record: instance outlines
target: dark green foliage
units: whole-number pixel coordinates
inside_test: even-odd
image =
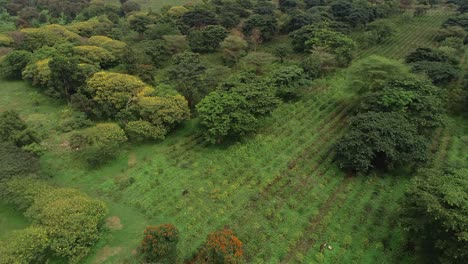
[[[218,92],[217,91],[211,93],[202,100],[197,106],[198,113],[201,120],[200,122],[205,132],[206,139],[212,143],[220,143],[222,139],[228,137],[241,136],[256,130],[257,120],[255,117],[247,108],[247,103],[244,97],[236,93]]]
[[[443,25],[444,27],[455,26],[459,26],[463,28],[464,30],[468,31],[468,13],[463,13],[465,14],[461,14],[455,17],[449,18]]]
[[[201,29],[191,30],[188,35],[187,38],[192,51],[197,52],[213,52],[219,49],[221,41],[223,41],[227,36],[228,32],[224,27],[215,25],[211,25]]]
[[[414,51],[410,53],[406,56],[406,62],[411,64],[413,72],[426,74],[433,82],[435,84],[439,85],[448,83],[458,78],[459,70],[457,66],[458,62],[457,59],[440,50],[437,50],[429,48],[419,48]]]
[[[256,29],[260,31],[262,41],[268,41],[272,39],[277,30],[277,21],[275,17],[274,16],[264,15],[251,15],[245,22],[243,28],[243,32],[247,35],[251,35],[254,29]]]
[[[286,100],[294,99],[299,98],[302,91],[307,84],[304,73],[303,69],[297,66],[285,66],[278,69],[273,72],[268,79],[268,83],[275,87],[277,96]]]
[[[71,95],[75,94],[77,92],[78,88],[84,85],[86,80],[86,76],[84,75],[79,67],[79,59],[75,57],[57,55],[52,58],[49,63],[50,73],[51,71],[50,77],[49,88],[51,95],[68,100],[70,100]]]
[[[420,132],[429,129],[439,127],[443,124],[444,110],[439,89],[424,80],[420,80],[414,77],[403,78],[393,77],[383,86],[365,95],[361,101],[360,110],[362,112],[368,111],[383,112],[394,112],[406,116],[409,121],[416,125]]]
[[[139,252],[147,263],[160,263],[164,264],[177,263],[177,245],[179,241],[179,232],[176,227],[171,224],[165,224],[163,225],[153,226],[149,226],[145,229],[144,233],[144,237],[139,248]]]
[[[456,64],[458,62],[453,58],[452,58],[444,52],[442,51],[429,48],[417,48],[417,49],[407,55],[405,59],[407,63],[411,63],[423,61],[442,62],[448,62]]]
[[[336,144],[337,153],[336,158],[340,167],[347,170],[361,172],[367,172],[374,168],[386,170],[399,165],[424,162],[427,158],[427,139],[419,134],[416,126],[407,120],[407,118],[399,113],[389,112],[383,113],[371,112],[356,115],[350,121],[350,126],[347,132]]]
[[[462,168],[447,167],[441,170],[433,169],[427,169],[420,171],[419,176],[414,178],[406,194],[403,215],[404,222],[412,234],[414,238],[423,239],[428,247],[426,251],[436,255],[441,263],[453,264],[460,263],[465,263],[468,258],[468,239],[465,232],[468,228],[468,171],[466,167]]]
[[[218,24],[218,18],[217,20],[216,15],[213,11],[206,8],[200,6],[196,6],[193,10],[191,10],[184,14],[181,18],[182,23],[190,27],[197,27],[197,28],[209,25],[214,25]]]
[[[20,118],[17,112],[13,111],[6,111],[0,114],[0,141],[5,142],[10,142],[15,144],[16,146],[21,147],[29,145],[34,143],[38,143],[39,140],[35,132],[29,128],[25,122]]]
[[[19,177],[27,176],[31,174],[35,174],[39,168],[39,164],[37,156],[25,151],[20,148],[9,142],[0,142],[0,180],[8,179],[14,176],[21,176]]]
[[[123,13],[128,14],[132,12],[139,11],[141,10],[141,8],[140,4],[134,1],[127,1],[121,5],[121,10],[122,8]]]
[[[258,124],[258,117],[271,113],[280,101],[274,96],[275,91],[265,84],[257,80],[250,75],[241,75],[229,80],[223,85],[224,91],[216,91],[211,93],[202,100],[197,106],[197,110],[201,120],[201,125],[205,131],[206,139],[212,143],[220,143],[223,139],[236,137],[244,135],[254,131]]]
[[[2,60],[0,64],[0,76],[11,79],[21,79],[23,70],[30,61],[32,56],[30,52],[19,50],[11,52],[5,56]]]
[[[188,52],[183,53],[174,55],[173,59],[174,65],[169,70],[169,77],[172,82],[176,85],[176,89],[186,98],[189,103],[189,107],[192,109],[196,103],[203,96],[205,88],[201,80],[201,75],[205,72],[206,68],[200,61],[200,55],[196,53]]]
[[[270,1],[266,0],[258,0],[253,9],[253,11],[255,14],[264,15],[270,15],[268,16],[274,15],[274,10],[275,12],[276,8],[275,4]]]
[[[459,75],[459,71],[458,67],[457,67],[452,64],[444,62],[424,61],[419,61],[421,62],[411,63],[412,70],[417,73],[423,73],[427,75],[433,82],[433,83],[437,85],[441,85],[446,84],[452,81],[457,79]]]
[[[309,51],[320,49],[332,54],[336,55],[336,59],[337,63],[341,66],[346,66],[350,64],[353,58],[356,47],[356,43],[350,38],[339,32],[322,28],[324,29],[318,29],[314,31],[312,36],[305,42],[305,46]]]

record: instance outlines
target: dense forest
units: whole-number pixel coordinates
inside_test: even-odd
[[[0,0],[0,264],[33,263],[229,263],[468,263],[468,0],[73,0]]]

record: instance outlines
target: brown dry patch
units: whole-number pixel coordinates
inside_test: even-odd
[[[96,255],[96,256],[92,262],[92,264],[100,264],[105,262],[108,258],[113,256],[121,252],[123,248],[121,247],[116,247],[104,246]]]
[[[121,230],[123,226],[121,223],[120,218],[116,216],[110,216],[112,217],[108,217],[105,222],[105,226],[111,230]]]
[[[128,167],[130,168],[134,167],[137,163],[137,159],[136,154],[132,152],[132,153],[129,154],[128,159]]]

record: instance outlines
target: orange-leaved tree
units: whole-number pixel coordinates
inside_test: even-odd
[[[144,233],[144,237],[139,248],[139,252],[146,262],[153,263],[176,263],[177,257],[177,244],[179,240],[179,233],[177,229],[174,225],[170,224],[163,224],[156,226],[149,226],[145,229]]]

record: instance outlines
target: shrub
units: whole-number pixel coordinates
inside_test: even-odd
[[[29,227],[22,230],[12,232],[4,241],[0,242],[0,262],[1,264],[18,263],[43,263],[46,258],[46,253],[50,243],[47,229],[42,227]]]
[[[39,169],[39,163],[37,157],[29,152],[23,150],[17,147],[11,143],[6,142],[0,143],[0,180],[6,179],[15,176],[26,176],[31,174],[35,174]]]
[[[136,141],[153,140],[164,139],[165,135],[166,135],[167,131],[164,127],[160,126],[155,126],[150,123],[146,121],[131,121],[126,124],[125,130],[127,134],[131,140]]]
[[[34,143],[38,143],[39,140],[35,132],[30,129],[27,125],[19,116],[17,112],[13,111],[6,111],[0,114],[0,141],[9,142],[14,143],[16,146],[21,147]]]
[[[235,264],[244,263],[244,259],[243,246],[242,242],[235,236],[234,232],[228,229],[223,229],[223,230],[212,233],[208,235],[207,240],[205,244],[198,254],[194,262],[198,264],[209,263],[216,263]]]
[[[0,76],[11,79],[21,79],[22,76],[22,72],[29,62],[30,62],[32,55],[30,52],[24,51],[18,50],[20,51],[14,51],[9,53],[1,60],[0,67]]]
[[[168,264],[177,262],[177,244],[179,240],[179,233],[177,229],[174,225],[170,224],[165,224],[163,225],[153,226],[149,226],[145,229],[144,233],[144,237],[139,248],[139,252],[146,262],[151,263],[166,263]]]

